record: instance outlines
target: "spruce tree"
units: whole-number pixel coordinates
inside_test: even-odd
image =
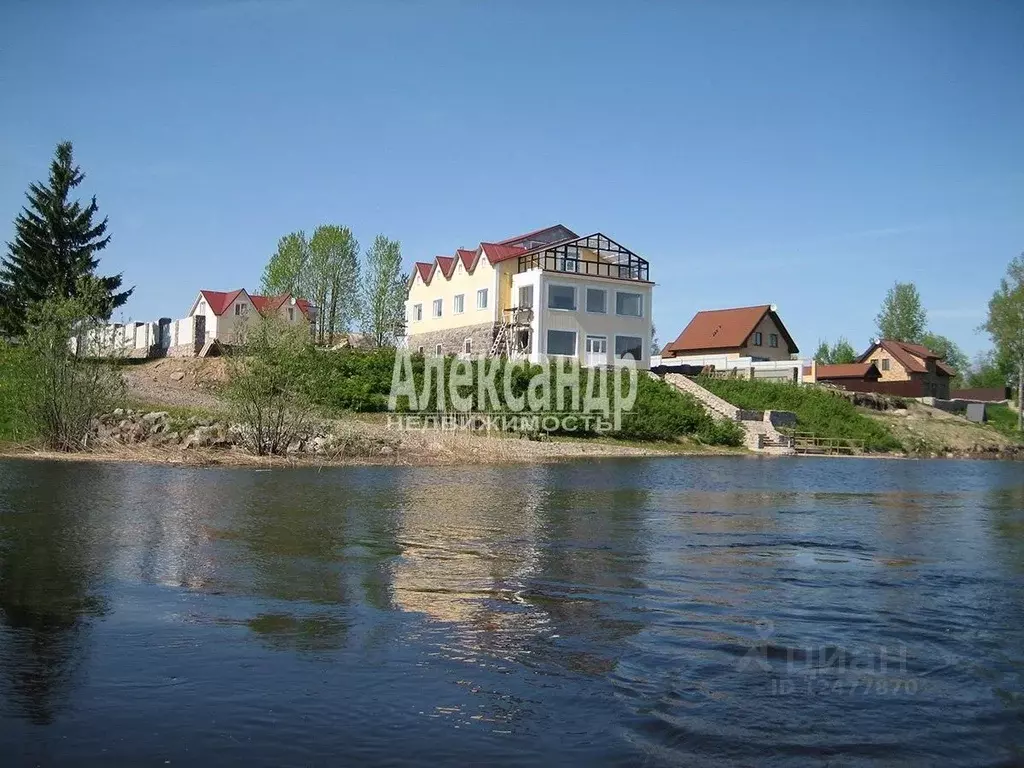
[[[79,282],[86,277],[94,277],[99,260],[96,254],[109,243],[106,218],[94,225],[93,219],[99,210],[94,196],[87,206],[69,199],[70,193],[84,181],[84,175],[73,160],[72,143],[64,142],[58,145],[47,183],[32,183],[26,195],[28,203],[15,220],[15,240],[8,243],[8,254],[0,263],[0,333],[16,336],[24,334],[26,316],[31,306],[49,297],[77,298]],[[104,296],[96,312],[107,319],[113,310],[126,302],[133,290],[120,291],[123,276],[99,277]]]

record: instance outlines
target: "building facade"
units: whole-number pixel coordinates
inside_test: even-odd
[[[723,359],[748,358],[756,362],[793,360],[799,350],[779,316],[773,304],[698,312],[678,337],[663,348],[661,355],[662,359],[684,359],[695,365],[707,364],[716,365]]]
[[[957,373],[939,358],[937,353],[921,345],[886,339],[875,342],[857,361],[861,363],[870,362],[876,366],[880,374],[879,382],[915,382],[921,385],[921,396],[927,396],[948,399],[950,395],[950,381]]]
[[[496,243],[484,242],[475,249],[458,249],[453,256],[437,256],[433,262],[418,262],[410,280],[406,310],[406,343],[412,350],[430,355],[459,355],[473,357],[504,355],[538,362],[550,357],[572,357],[589,366],[605,366],[628,358],[647,368],[650,362],[652,291],[648,262],[601,233],[581,237],[560,224]]]

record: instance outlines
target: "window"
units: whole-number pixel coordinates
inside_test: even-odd
[[[472,354],[472,338],[466,338],[464,342],[464,354]]]
[[[439,343],[435,345],[435,355],[438,356],[442,356],[442,345]]]
[[[606,336],[598,336],[588,335],[585,339],[585,350],[586,356],[585,361],[588,366],[602,366],[607,365],[607,359],[608,345]]]
[[[206,302],[202,300],[198,303],[197,312],[199,314],[206,314]]]
[[[290,307],[288,309],[288,318],[289,322],[293,322],[294,320],[294,308]]]
[[[547,353],[551,355],[555,355],[576,356],[576,333],[572,331],[554,330],[547,330]]]
[[[642,358],[642,341],[641,337],[623,336],[615,336],[615,356],[619,359],[631,359],[639,362]]]
[[[432,304],[433,316],[435,318],[440,318],[442,315],[442,299],[435,299]]]
[[[881,364],[881,371],[890,371],[890,361],[887,357],[886,359],[882,359]]]
[[[773,333],[769,335],[769,346],[773,348],[778,348],[778,335]]]
[[[607,291],[603,289],[586,288],[586,311],[592,313],[607,313]]]
[[[247,308],[247,304],[243,303],[236,303],[234,309],[234,315],[238,316],[246,314]]]
[[[423,308],[422,304],[414,304],[413,307],[413,321],[422,321],[423,317]]]
[[[518,307],[523,308],[528,307],[532,308],[534,299],[534,289],[533,284],[519,287],[519,300]]]
[[[642,308],[642,295],[637,293],[616,292],[616,312],[618,315],[639,317],[643,317]]]
[[[488,289],[484,288],[477,291],[476,298],[476,305],[478,310],[487,308],[488,302]]]
[[[548,307],[553,309],[572,310],[576,310],[576,290],[573,286],[557,285],[549,285],[548,292]]]
[[[422,346],[418,346],[417,351],[420,355],[424,354],[424,346],[420,345]]]
[[[464,294],[459,294],[454,296],[453,305],[453,312],[456,314],[460,314],[464,312]]]
[[[753,346],[762,346],[762,333],[758,331],[753,334]]]

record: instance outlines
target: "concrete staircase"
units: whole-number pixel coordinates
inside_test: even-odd
[[[745,443],[748,449],[758,453],[778,455],[795,455],[794,439],[780,433],[776,427],[776,422],[795,423],[795,415],[787,412],[772,411],[760,412],[740,409],[717,396],[688,377],[675,373],[668,373],[663,376],[664,381],[695,398],[714,416],[738,422],[745,433]]]

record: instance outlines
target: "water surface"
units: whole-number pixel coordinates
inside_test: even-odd
[[[7,461],[0,463],[0,747],[6,765],[264,765],[383,764],[794,765],[1014,765],[1024,760],[1024,466],[1009,463],[671,458],[500,468],[358,468],[275,471]]]

